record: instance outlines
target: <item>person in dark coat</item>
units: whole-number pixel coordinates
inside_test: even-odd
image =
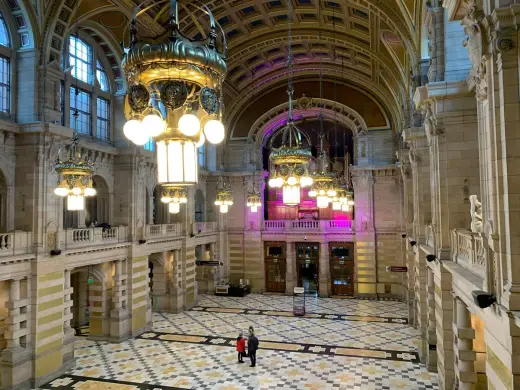
[[[256,365],[256,352],[259,346],[259,341],[257,337],[255,335],[253,327],[250,327],[249,330],[248,345],[247,343],[248,352],[251,362],[251,363],[250,367],[255,367]]]
[[[242,332],[240,332],[236,342],[236,349],[238,353],[238,363],[244,363],[243,358],[245,355],[245,347],[246,349],[245,339]]]

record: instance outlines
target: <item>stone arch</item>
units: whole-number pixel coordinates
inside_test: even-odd
[[[35,42],[39,42],[40,36],[38,25],[38,20],[33,7],[29,0],[19,0],[15,2],[10,3],[6,2],[0,2],[0,10],[8,27],[12,45],[11,45],[14,50],[21,49],[31,49],[36,47]],[[16,18],[19,22],[14,22]]]
[[[168,308],[169,304],[169,300],[168,296],[169,292],[169,278],[171,263],[167,260],[168,252],[163,252],[159,253],[154,253],[149,256],[149,283],[152,306],[154,310],[163,310]]]
[[[205,222],[205,198],[204,194],[201,189],[197,189],[195,193],[194,200],[195,198],[195,206],[194,211],[195,213],[194,218],[195,222]]]
[[[124,91],[126,88],[126,83],[121,70],[121,62],[124,54],[118,43],[107,29],[94,21],[85,21],[80,23],[79,24],[79,28],[88,34],[88,40],[90,44],[95,43],[96,46],[99,46],[99,52],[104,54],[100,59],[101,62],[106,71],[110,73],[111,77],[109,77],[111,87],[110,92],[113,94]],[[65,38],[71,33],[70,28]]]
[[[92,197],[87,197],[85,200],[85,226],[95,225],[101,223],[106,223],[110,224],[110,191],[106,180],[101,175],[97,174],[93,176],[93,185],[96,190],[96,195]]]
[[[385,118],[386,126],[398,132],[404,120],[404,106],[397,104],[397,96],[402,95],[401,91],[397,91],[391,92],[382,85],[376,85],[373,80],[363,76],[349,74],[347,79],[340,67],[333,67],[324,65],[323,68],[316,66],[307,66],[303,64],[297,67],[294,71],[297,87],[297,83],[316,82],[319,81],[311,76],[318,74],[322,71],[324,78],[324,82],[337,83],[346,87],[356,90],[370,98],[379,108]],[[252,85],[248,85],[248,89],[252,89],[259,92],[255,92],[256,101],[269,91],[278,89],[283,87],[286,82],[287,72],[280,71],[270,75],[262,80]],[[237,123],[251,105],[253,99],[236,99],[235,103],[226,110],[230,128],[229,135],[229,139],[241,139],[233,135],[237,130]],[[384,106],[381,102],[385,102]]]
[[[9,215],[13,213],[9,210],[13,204],[9,200],[9,187],[6,180],[2,170],[0,168],[0,233],[10,231],[9,222]]]
[[[316,99],[306,99],[309,103],[304,107],[298,107],[298,103],[303,99],[297,101],[294,117],[298,120],[308,118],[317,117],[320,113],[327,119],[336,120],[343,125],[351,130],[354,135],[365,134],[368,132],[367,126],[361,115],[352,109],[342,104],[328,100],[322,99]],[[268,111],[254,123],[249,132],[249,138],[255,137],[257,143],[264,146],[267,140],[274,130],[276,130],[282,122],[287,119],[288,103],[284,103]]]
[[[80,2],[72,0],[54,0],[51,6],[48,7],[48,11],[46,15],[46,19],[40,41],[40,64],[44,65],[55,60],[61,63],[60,59],[63,50],[64,40],[67,35],[66,33],[73,18],[79,8]]]

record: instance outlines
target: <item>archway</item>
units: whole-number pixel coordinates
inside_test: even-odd
[[[149,256],[149,285],[152,304],[152,310],[168,310],[169,306],[169,274],[171,266],[171,258],[168,258],[168,252],[162,253],[155,253]]]
[[[195,222],[205,222],[205,198],[203,192],[199,189],[198,189],[195,194]]]
[[[93,186],[96,190],[96,195],[92,197],[87,197],[85,200],[85,226],[89,227],[92,226],[94,227],[100,224],[110,224],[109,203],[109,192],[107,182],[100,176],[96,174],[93,178]]]
[[[8,188],[7,183],[3,174],[0,169],[0,233],[5,233],[8,229],[8,201],[7,196],[8,198]]]
[[[308,196],[308,190],[301,189],[301,203],[295,207],[289,207],[282,204],[282,190],[265,186],[264,193],[265,204],[264,211],[264,218],[270,220],[321,219],[328,220],[333,219],[338,220],[353,219],[352,213],[339,210],[334,210],[330,207],[323,209],[317,207],[316,199]],[[332,117],[325,117],[323,121],[323,130],[325,134],[324,147],[329,169],[335,173],[337,177],[348,177],[348,167],[354,163],[354,135],[351,128],[343,122],[334,121]],[[305,117],[296,121],[298,127],[310,141],[311,145],[318,145],[311,148],[313,156],[308,164],[308,169],[310,173],[318,170],[319,134],[322,126],[318,117]],[[278,130],[284,126],[286,122],[279,122],[278,126],[271,131],[264,132],[265,136],[263,140],[263,167],[270,172],[278,168],[269,161],[270,147],[279,147],[281,142],[281,136],[276,135]]]

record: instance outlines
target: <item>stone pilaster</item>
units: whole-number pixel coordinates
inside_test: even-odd
[[[296,280],[297,276],[296,266],[296,262],[295,243],[287,240],[286,245],[286,295],[293,295],[294,287],[298,285],[298,281]]]
[[[473,390],[477,381],[477,375],[475,369],[476,352],[473,349],[473,341],[475,338],[475,333],[471,323],[471,315],[465,303],[460,298],[456,298],[456,322],[453,323],[453,331],[455,336],[454,343],[454,352],[456,357],[455,372],[459,390]]]
[[[150,329],[152,319],[151,304],[149,296],[149,277],[148,256],[136,256],[127,262],[128,286],[128,307],[131,317],[131,336],[135,337]]]
[[[453,347],[454,338],[453,329],[453,314],[452,277],[451,273],[444,268],[441,263],[437,261],[429,264],[429,268],[431,268],[434,275],[435,302],[436,308],[435,314],[436,318],[437,364],[437,370],[439,374],[440,389],[451,389],[453,385],[455,377],[454,367],[455,361]]]
[[[319,297],[329,297],[331,294],[330,264],[329,253],[328,242],[321,242],[319,252]]]
[[[184,310],[185,302],[185,272],[184,263],[182,255],[182,250],[173,250],[170,255],[172,258],[172,263],[170,279],[170,311],[174,313],[178,313]]]
[[[4,389],[25,388],[30,388],[29,383],[33,368],[33,361],[30,359],[31,353],[30,347],[31,343],[30,326],[31,322],[30,301],[27,297],[30,297],[30,283],[26,283],[27,279],[24,280],[24,287],[25,291],[22,299],[22,279],[18,278],[9,280],[9,298],[6,303],[6,307],[8,314],[4,321],[5,327],[4,336],[6,343],[6,347],[1,354],[1,371],[2,385]]]
[[[377,273],[374,220],[374,185],[375,181],[372,170],[359,168],[360,169],[353,169],[353,184],[355,196],[355,203],[356,211],[355,215],[356,237],[355,285],[355,293],[360,296],[377,297]]]
[[[427,9],[426,20],[425,26],[428,31],[429,45],[430,65],[428,69],[428,80],[432,82],[444,80],[445,64],[445,26],[444,9],[438,4],[440,0],[434,0],[432,6]]]
[[[127,309],[128,305],[127,298],[127,287],[128,277],[126,273],[126,260],[116,260],[114,264],[115,269],[114,272],[112,294],[112,309],[110,312],[110,339],[116,341],[121,341],[129,337],[130,333],[129,314]]]
[[[435,289],[434,274],[432,270],[427,267],[427,298],[426,302],[427,306],[427,318],[426,349],[426,364],[429,371],[433,372],[437,372],[437,353],[436,351],[437,347],[436,324],[435,301]]]

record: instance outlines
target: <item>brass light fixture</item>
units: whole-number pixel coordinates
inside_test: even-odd
[[[233,201],[231,184],[223,179],[222,175],[219,179],[216,190],[217,194],[215,202],[215,205],[219,206],[220,210],[220,213],[224,214],[228,212],[229,206],[233,206]]]
[[[324,148],[324,140],[325,136],[322,130],[319,135],[320,141],[320,151],[318,159],[318,170],[312,173],[313,184],[308,194],[308,195],[317,199],[317,207],[321,209],[328,208],[333,198],[337,196],[337,191],[334,186],[335,174],[328,169],[328,165]],[[322,122],[322,118],[320,115],[320,119]]]
[[[258,207],[261,207],[261,199],[260,194],[258,190],[254,184],[253,187],[252,191],[248,192],[247,197],[247,202],[246,204],[248,208],[249,206],[252,213],[256,213],[258,211]]]
[[[268,183],[271,188],[283,188],[283,204],[293,206],[300,204],[300,191],[301,187],[309,187],[312,183],[312,178],[308,175],[306,167],[312,156],[311,150],[308,146],[310,143],[308,137],[299,130],[294,123],[293,112],[293,96],[294,90],[292,80],[292,33],[291,29],[292,25],[292,1],[287,1],[288,15],[288,57],[287,61],[288,73],[288,118],[286,126],[278,131],[271,139],[270,144],[272,150],[269,159],[279,169],[274,171]],[[282,134],[282,142],[280,148],[272,148],[273,143],[278,134]]]
[[[166,187],[163,191],[161,199],[161,202],[168,204],[168,209],[170,214],[176,214],[180,212],[180,205],[187,203],[187,193],[185,187]]]
[[[224,32],[215,20],[209,8],[199,1],[193,0],[181,5],[177,0],[166,0],[154,1],[146,0],[135,9],[130,26],[130,42],[125,54],[122,65],[128,88],[125,100],[125,114],[128,120],[124,126],[124,135],[138,145],[143,145],[153,138],[157,146],[158,183],[164,187],[176,187],[196,184],[198,180],[197,148],[203,145],[206,138],[210,143],[219,144],[225,137],[225,130],[222,122],[223,108],[223,95],[222,86],[227,69],[225,58],[227,51],[227,44]],[[160,36],[143,38],[137,34],[137,18],[154,6],[170,3],[170,16],[166,32]],[[209,22],[194,20],[197,26],[208,25],[208,29],[201,39],[192,39],[187,37],[180,31],[178,18],[179,6],[185,8],[189,16],[204,14]]]
[[[70,211],[84,210],[85,204],[84,197],[95,196],[97,191],[93,187],[93,181],[94,165],[88,158],[84,159],[77,149],[79,138],[77,132],[74,131],[71,144],[64,146],[59,150],[55,168],[58,178],[57,186],[54,191],[55,195],[63,197],[67,197],[67,209]],[[68,158],[61,159],[62,152],[68,150]]]

